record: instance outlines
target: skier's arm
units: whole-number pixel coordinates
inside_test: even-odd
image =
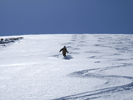
[[[67,51],[66,49],[67,53],[70,53]]]
[[[58,52],[60,52],[64,49],[62,49]]]

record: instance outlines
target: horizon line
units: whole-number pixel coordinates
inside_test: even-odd
[[[20,34],[22,33],[18,34],[12,34],[8,35],[10,34],[6,35],[0,35],[0,37],[3,36],[15,36],[28,35],[43,35],[48,34],[46,35],[51,34],[133,34],[133,33],[96,33],[98,32],[92,33],[86,33],[88,32],[81,33],[77,33],[71,32],[73,33],[30,33]]]

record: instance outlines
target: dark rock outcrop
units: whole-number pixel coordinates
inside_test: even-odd
[[[14,37],[12,38],[4,38],[6,39],[1,38],[0,40],[0,44],[2,44],[2,46],[5,46],[6,44],[15,42],[20,40],[24,38],[22,37],[15,37],[17,38]]]

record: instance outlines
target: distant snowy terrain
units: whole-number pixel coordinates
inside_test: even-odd
[[[133,100],[133,35],[119,34],[53,34],[49,35],[48,34],[44,35],[22,35],[23,39],[19,41],[13,43],[9,43],[4,46],[0,45],[0,100]],[[66,46],[68,51],[67,58],[69,59],[64,59],[62,55],[59,51],[63,46]],[[1,38],[10,38],[10,36],[0,37]]]

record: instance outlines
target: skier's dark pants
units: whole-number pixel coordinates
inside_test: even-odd
[[[66,55],[67,54],[63,54],[64,58]]]

